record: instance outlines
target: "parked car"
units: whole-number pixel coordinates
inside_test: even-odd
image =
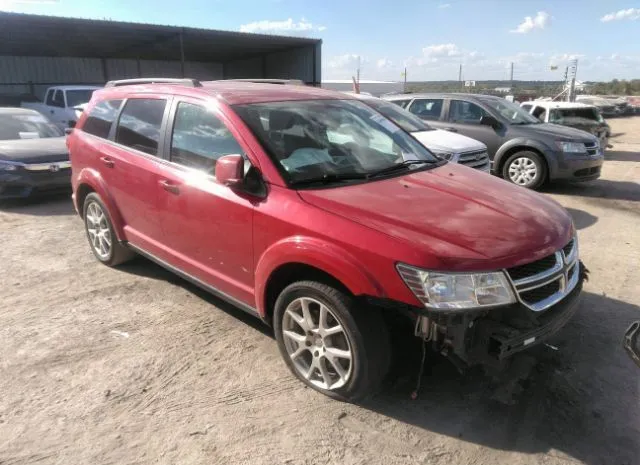
[[[601,150],[606,150],[611,132],[610,127],[595,106],[576,102],[533,101],[521,103],[521,107],[544,123],[551,123],[576,128],[590,133],[597,137],[599,141]]]
[[[15,108],[0,108],[0,200],[28,197],[36,192],[44,192],[70,188],[70,162],[63,132],[44,116],[34,110]]]
[[[353,94],[358,98],[393,122],[414,137],[423,145],[440,158],[457,163],[489,173],[491,168],[486,145],[474,139],[458,134],[430,127],[427,123],[409,112],[387,101],[370,96],[363,96],[359,94]]]
[[[521,186],[534,189],[538,188],[546,181],[587,181],[599,178],[603,159],[603,154],[595,137],[577,129],[542,123],[517,105],[502,98],[486,95],[454,94],[409,94],[384,98],[404,107],[417,116],[428,121],[432,126],[465,135],[478,140],[487,145],[493,173]]]
[[[436,158],[415,139],[361,101],[347,95],[310,87],[216,81],[168,80],[166,85],[156,83],[140,86],[119,82],[95,93],[68,140],[73,168],[73,199],[96,259],[108,266],[120,265],[137,252],[272,325],[282,357],[293,374],[308,386],[335,398],[354,400],[373,391],[386,374],[391,356],[385,317],[393,315],[407,319],[407,336],[418,336],[459,364],[503,366],[513,354],[538,344],[557,332],[575,313],[585,271],[578,257],[578,242],[571,216],[552,199],[501,181],[483,173]],[[350,142],[333,142],[347,135]]]
[[[21,107],[36,110],[47,117],[62,129],[70,128],[74,127],[77,120],[77,115],[74,107],[89,101],[93,92],[101,87],[93,86],[57,86],[48,88],[46,92],[44,102],[22,102]]]
[[[600,97],[587,95],[577,95],[576,98],[576,102],[596,106],[602,115],[603,117],[607,118],[619,116],[622,114],[619,108],[617,108],[616,103],[609,99],[605,99]]]

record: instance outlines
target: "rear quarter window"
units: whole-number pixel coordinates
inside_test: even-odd
[[[163,116],[165,111],[166,104],[166,100],[160,99],[135,98],[127,100],[120,115],[116,132],[116,142],[151,155],[157,156],[159,142]]]
[[[117,116],[118,111],[122,103],[122,100],[107,100],[99,103],[92,108],[88,114],[86,119],[81,129],[85,132],[101,138],[108,138],[111,127]]]

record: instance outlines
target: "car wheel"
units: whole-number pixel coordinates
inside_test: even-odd
[[[332,398],[347,401],[356,401],[376,392],[388,370],[390,362],[390,344],[386,327],[378,310],[358,308],[353,298],[335,287],[312,281],[302,281],[290,285],[284,289],[277,299],[274,312],[274,328],[281,354],[292,373],[308,386]]]
[[[535,189],[539,188],[544,182],[546,178],[546,165],[537,153],[530,151],[520,151],[510,156],[504,165],[502,174],[504,179],[526,188]]]
[[[101,262],[109,266],[115,266],[132,259],[135,255],[132,251],[120,243],[115,235],[112,223],[107,210],[99,195],[95,193],[90,193],[85,199],[83,207],[83,215],[86,233],[94,256]]]

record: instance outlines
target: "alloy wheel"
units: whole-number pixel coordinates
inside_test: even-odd
[[[112,238],[111,233],[106,216],[101,206],[96,202],[91,202],[87,208],[85,222],[87,231],[91,245],[98,257],[103,260],[108,260],[110,256],[112,247]]]
[[[283,316],[282,333],[286,351],[298,373],[314,385],[322,389],[329,390],[337,389],[343,386],[348,382],[352,372],[353,362],[353,352],[344,328],[329,307],[314,298],[301,297],[292,301],[287,307]]]
[[[513,160],[509,166],[508,171],[509,178],[513,183],[524,186],[532,184],[538,175],[538,169],[535,162],[531,159],[527,157],[520,157]]]

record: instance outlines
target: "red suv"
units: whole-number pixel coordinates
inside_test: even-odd
[[[458,364],[503,366],[512,354],[541,342],[562,327],[574,313],[584,277],[574,225],[568,213],[551,199],[472,169],[438,159],[402,129],[365,104],[346,95],[309,87],[232,81],[158,80],[113,81],[95,94],[68,140],[72,165],[73,199],[96,259],[109,266],[118,265],[139,253],[272,325],[284,360],[293,373],[308,386],[333,397],[352,400],[372,391],[384,377],[390,363],[389,316],[404,315],[412,324],[409,335],[422,338]]]

